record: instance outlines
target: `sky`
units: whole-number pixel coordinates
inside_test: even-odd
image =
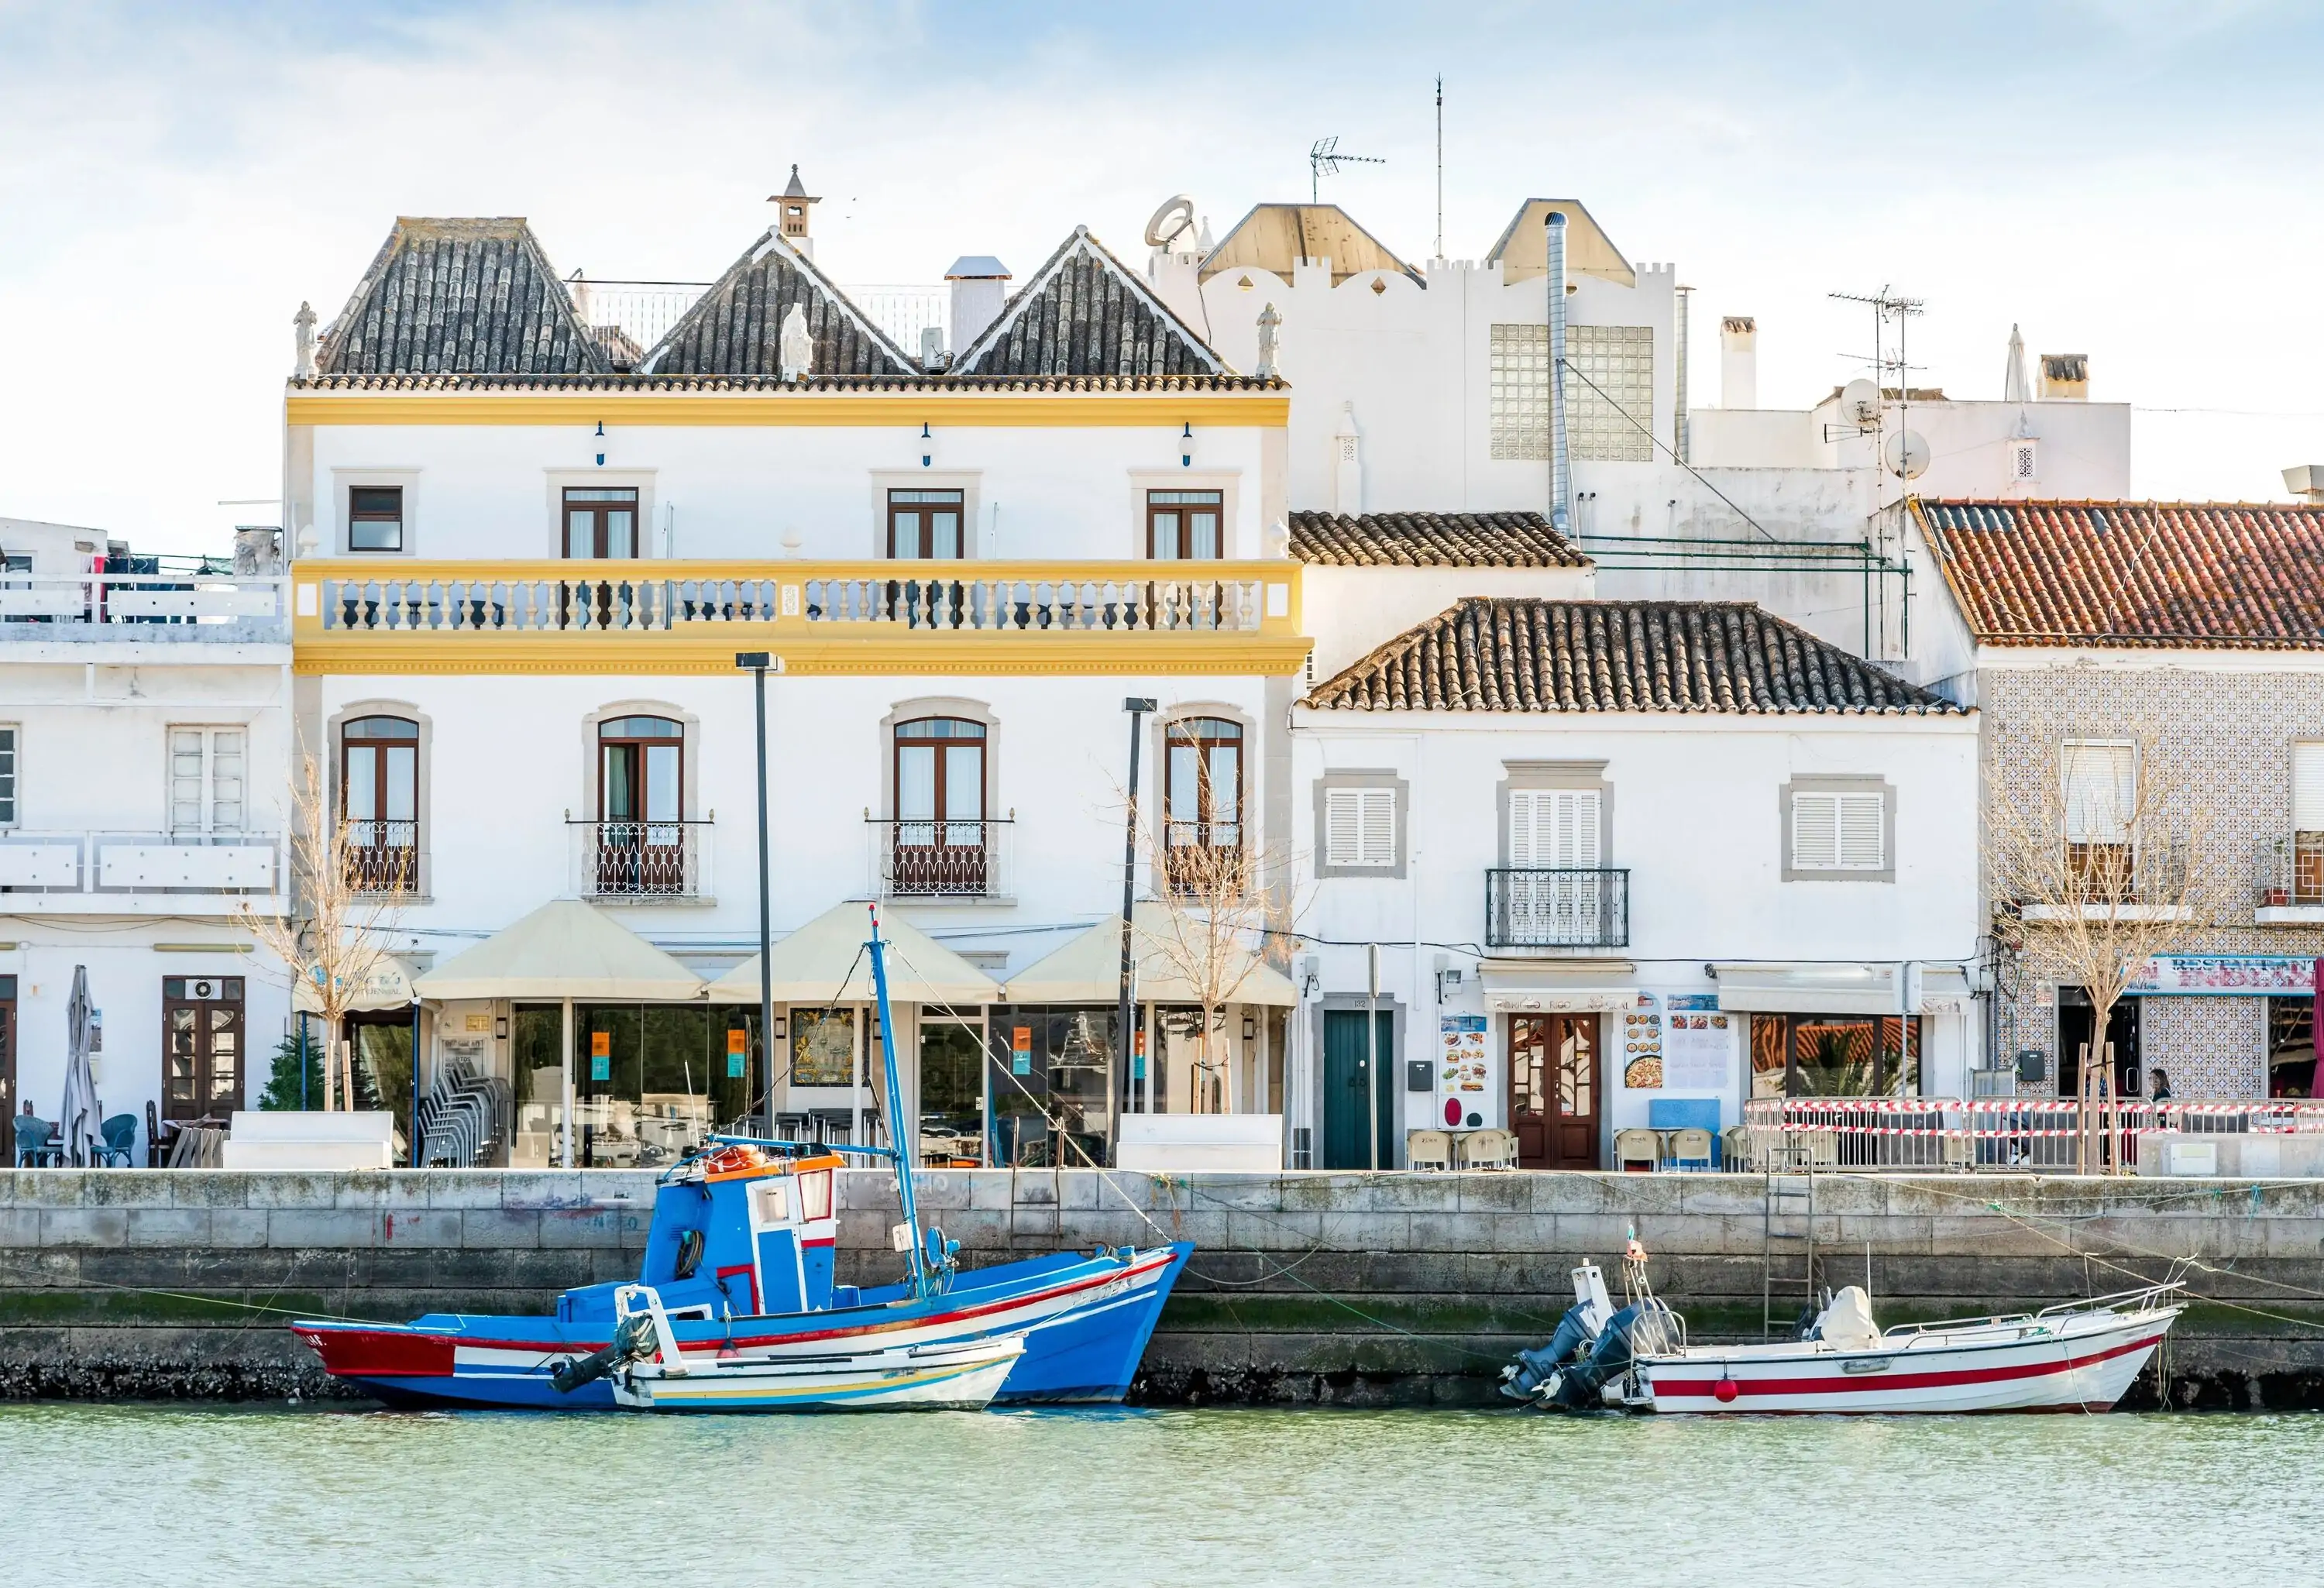
[[[816,194],[818,260],[843,282],[934,283],[954,256],[990,252],[1025,275],[1078,223],[1136,263],[1147,217],[1183,190],[1220,235],[1254,202],[1303,196],[1314,139],[1386,161],[1324,179],[1324,191],[1408,260],[1436,250],[1434,78],[1443,76],[1443,253],[1480,258],[1526,195],[1581,198],[1629,258],[1674,262],[1694,293],[1692,392],[1717,400],[1717,316],[1757,316],[1761,403],[1802,408],[1865,368],[1869,315],[1829,295],[1887,288],[1926,300],[1910,343],[1914,384],[1997,398],[2013,323],[2031,352],[2087,353],[2094,398],[2134,403],[2134,491],[2162,497],[2284,500],[2283,466],[2324,459],[2324,322],[2315,264],[2324,254],[2324,120],[2313,105],[2324,6],[2253,0],[1958,0],[1914,8],[1786,3],[1314,5],[619,4],[121,4],[0,0],[0,514],[96,525],[153,551],[223,549],[231,524],[274,521],[283,390],[300,302],[332,319],[399,214],[528,216],[556,268],[601,278],[709,280],[756,237],[794,161]]]

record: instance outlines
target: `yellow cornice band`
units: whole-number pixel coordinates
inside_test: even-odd
[[[737,650],[769,648],[782,657],[786,677],[943,674],[994,676],[1224,675],[1292,676],[1303,669],[1312,642],[1303,637],[1147,634],[911,635],[801,641],[770,624],[717,624],[715,638],[693,634],[337,634],[300,638],[294,649],[294,671],[300,675],[733,675]]]
[[[1289,397],[1280,393],[1206,392],[1162,393],[937,393],[625,392],[484,392],[291,394],[286,400],[286,421],[292,426],[612,425],[850,428],[940,425],[960,428],[1058,428],[1222,426],[1277,429],[1287,425]]]

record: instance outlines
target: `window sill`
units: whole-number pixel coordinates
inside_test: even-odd
[[[713,908],[718,903],[714,894],[684,894],[607,893],[581,895],[584,901],[596,906],[616,908],[655,907],[687,908]]]
[[[1009,894],[991,894],[977,895],[890,893],[882,896],[881,902],[892,907],[977,908],[987,907],[1014,909],[1018,902],[1016,896]]]
[[[2080,908],[2079,919],[2086,921],[2103,922],[2110,919],[2126,922],[2183,921],[2194,919],[2191,907],[2128,904],[2116,907],[2088,903]],[[2077,919],[2073,907],[2031,904],[2021,907],[2021,919],[2032,922],[2053,922]]]
[[[2259,926],[2280,925],[2324,925],[2324,904],[2294,905],[2257,907],[2254,912],[2254,924]]]
[[[1894,871],[1884,870],[1785,870],[1781,880],[1785,882],[1834,882],[1894,884],[1895,879]]]

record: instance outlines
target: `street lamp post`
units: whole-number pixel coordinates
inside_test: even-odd
[[[1134,1076],[1135,1038],[1132,1026],[1131,988],[1134,965],[1132,918],[1139,800],[1140,729],[1142,716],[1157,711],[1157,701],[1149,697],[1126,697],[1122,707],[1130,716],[1128,785],[1121,919],[1121,937],[1117,1030],[1122,1062],[1114,1067],[1119,1076],[1110,1076],[1108,1149],[1119,1162],[1118,1141],[1122,1110],[1120,1090],[1128,1088]]]
[[[762,1133],[771,1137],[772,1038],[770,956],[771,948],[767,747],[766,679],[770,670],[781,671],[781,661],[766,651],[739,652],[734,660],[738,668],[751,670],[754,679],[756,730],[757,816],[759,891],[759,945],[761,994],[761,1047],[768,1114]]]

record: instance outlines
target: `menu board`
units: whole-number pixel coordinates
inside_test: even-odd
[[[1641,992],[1631,1008],[1623,1011],[1621,1034],[1623,1086],[1632,1090],[1654,1090],[1662,1088],[1665,1080],[1662,1024],[1656,994]]]
[[[1448,1128],[1469,1128],[1473,1114],[1480,1124],[1488,1114],[1487,1016],[1480,1014],[1441,1014],[1437,1072],[1437,1093],[1440,1118]]]
[[[1674,994],[1665,998],[1664,1076],[1668,1086],[1676,1089],[1718,1091],[1729,1086],[1737,1030],[1742,1017],[1719,1011],[1715,994]]]
[[[852,1086],[854,1083],[854,1011],[851,1009],[794,1009],[791,1012],[792,1060],[790,1079],[793,1085],[804,1086]]]

